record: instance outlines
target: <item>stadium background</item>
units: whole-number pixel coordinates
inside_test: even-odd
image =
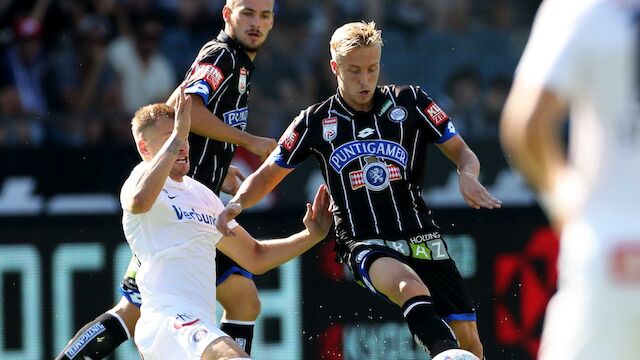
[[[132,111],[148,102],[163,101],[182,77],[201,44],[221,30],[221,0],[59,0],[21,1],[1,0],[0,9],[0,234],[0,359],[51,359],[79,327],[112,305],[119,298],[115,291],[130,255],[119,224],[118,188],[138,158],[130,140],[129,121]],[[336,89],[327,62],[329,36],[336,26],[352,20],[373,19],[382,27],[385,41],[381,82],[420,84],[448,113],[483,163],[482,180],[506,206],[499,211],[475,211],[467,208],[458,193],[455,170],[437,151],[429,153],[424,195],[444,233],[477,304],[481,334],[488,359],[534,359],[546,303],[555,289],[557,242],[525,184],[508,169],[497,140],[497,119],[539,1],[491,0],[276,0],[276,24],[258,58],[251,91],[249,132],[277,138],[298,110],[331,94]],[[388,359],[409,360],[427,358],[415,347],[397,309],[354,285],[344,268],[333,261],[332,243],[325,243],[284,266],[258,278],[263,309],[257,328],[254,349],[255,359]],[[277,236],[299,229],[303,207],[322,177],[307,163],[255,209],[239,219],[257,237]],[[241,149],[233,161],[248,174],[259,165],[257,159]],[[112,359],[138,359],[130,341]]]

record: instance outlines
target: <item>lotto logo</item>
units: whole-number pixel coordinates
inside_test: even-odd
[[[435,124],[434,125],[438,126],[448,119],[448,117],[446,113],[434,102],[433,102],[427,106],[424,111],[424,112],[428,117],[431,122]]]
[[[193,81],[194,80],[204,79],[208,83],[212,90],[215,92],[224,79],[224,76],[221,70],[213,64],[200,62],[193,68],[191,77]]]

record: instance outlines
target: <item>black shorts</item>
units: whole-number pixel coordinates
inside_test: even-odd
[[[454,261],[449,257],[445,242],[439,237],[429,241],[429,246],[425,243],[419,245],[406,243],[407,247],[398,246],[399,251],[393,249],[393,242],[389,242],[392,246],[377,244],[380,240],[373,242],[354,242],[346,246],[338,246],[338,257],[346,262],[354,276],[357,283],[389,301],[389,299],[373,287],[369,278],[369,268],[376,259],[383,257],[391,257],[411,267],[417,274],[428,288],[434,301],[434,308],[437,314],[444,320],[448,322],[453,320],[476,321],[475,309],[471,297],[457,268]],[[438,247],[437,252],[429,250],[435,243]]]
[[[233,260],[219,250],[216,250],[216,286],[218,286],[228,278],[231,274],[237,274],[245,277],[249,279],[253,279],[253,274],[242,267]]]
[[[141,296],[136,281],[137,271],[140,265],[140,263],[134,255],[131,260],[119,289],[122,295],[131,303],[139,307],[141,306],[142,302]],[[220,251],[216,249],[216,286],[218,286],[226,280],[231,274],[237,274],[245,277],[249,279],[253,279],[253,274],[240,266],[234,261]]]

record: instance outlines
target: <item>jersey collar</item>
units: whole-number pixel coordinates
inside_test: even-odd
[[[353,118],[356,114],[370,114],[372,113],[377,114],[380,110],[384,104],[387,97],[382,91],[380,85],[374,90],[373,101],[373,106],[371,110],[366,112],[364,111],[358,111],[349,106],[337,90],[335,95],[337,104]]]
[[[216,39],[218,41],[229,45],[229,48],[236,50],[236,53],[241,57],[243,62],[245,62],[251,66],[250,70],[254,69],[253,68],[253,62],[246,53],[242,44],[228,35],[228,34],[223,31],[225,30],[221,30]]]

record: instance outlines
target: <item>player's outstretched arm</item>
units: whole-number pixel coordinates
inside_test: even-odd
[[[160,150],[148,164],[132,191],[123,194],[123,205],[126,210],[134,214],[143,213],[149,210],[157,198],[164,185],[174,163],[181,152],[187,157],[186,145],[188,137],[191,120],[190,116],[191,100],[188,96],[184,94],[185,84],[180,85],[180,96],[175,106],[175,114],[174,127],[173,131]]]
[[[263,160],[276,148],[277,144],[275,139],[257,136],[251,134],[236,128],[225,123],[211,112],[205,105],[203,100],[199,95],[193,94],[188,95],[192,100],[193,104],[191,112],[192,119],[191,130],[195,134],[220,141],[235,144],[244,147],[251,152],[257,155]],[[174,106],[177,100],[179,93],[177,88],[167,101],[167,105]]]
[[[332,215],[330,209],[330,200],[326,186],[322,185],[316,193],[313,204],[306,204],[306,213],[303,219],[305,229],[287,238],[270,240],[257,241],[245,230],[239,225],[233,229],[234,235],[222,238],[217,246],[220,250],[251,272],[256,274],[260,274],[272,269],[305,252],[327,236],[332,223]]]
[[[270,158],[261,165],[261,167],[248,177],[242,184],[234,196],[229,202],[223,211],[221,212],[216,220],[216,226],[221,233],[225,236],[231,236],[232,234],[227,224],[241,213],[243,209],[248,208],[256,204],[289,174],[294,169],[284,168],[274,163]]]
[[[439,149],[457,166],[459,175],[459,186],[461,194],[468,205],[476,209],[485,208],[492,209],[501,207],[502,202],[491,195],[479,181],[478,178],[480,171],[480,164],[477,157],[464,141],[461,136],[457,135],[442,144],[438,145]]]

